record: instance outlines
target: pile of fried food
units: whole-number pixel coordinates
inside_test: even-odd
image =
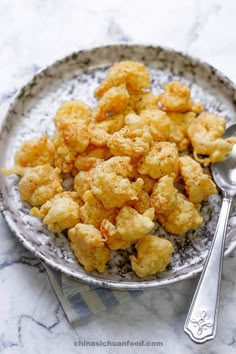
[[[70,243],[75,255],[87,272],[94,270],[103,272],[113,250],[126,249],[134,245],[136,249],[130,257],[132,270],[141,277],[164,271],[170,262],[174,249],[172,243],[166,239],[151,234],[155,220],[169,233],[182,236],[187,232],[200,226],[204,222],[200,213],[201,202],[216,192],[216,187],[209,175],[204,173],[201,165],[207,166],[211,163],[224,160],[235,142],[235,138],[222,139],[225,129],[225,119],[216,115],[205,112],[202,106],[191,99],[190,90],[184,83],[172,81],[163,85],[163,92],[157,96],[151,92],[150,76],[147,69],[141,62],[123,61],[113,65],[104,80],[96,90],[97,106],[93,110],[80,101],[69,101],[62,104],[56,113],[54,120],[56,129],[52,140],[46,135],[38,139],[33,139],[23,144],[15,154],[15,167],[2,173],[9,174],[15,173],[20,176],[19,189],[21,199],[32,204],[31,215],[41,218],[51,232],[61,232],[67,229]],[[74,179],[73,191],[63,190],[63,175],[70,173]]]

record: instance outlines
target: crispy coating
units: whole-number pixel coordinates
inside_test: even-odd
[[[170,212],[175,206],[177,198],[177,190],[174,186],[174,178],[167,175],[162,177],[156,182],[156,183],[152,191],[151,198],[151,206],[154,207],[156,213],[159,214],[166,214]]]
[[[106,243],[110,250],[116,250],[120,249],[124,250],[130,247],[132,243],[130,239],[124,239],[117,231],[116,226],[109,221],[110,220],[103,219],[103,220],[100,227],[100,231],[103,237],[106,238]]]
[[[165,271],[166,267],[170,263],[172,254],[174,250],[173,246],[170,241],[151,235],[146,235],[136,243],[136,248],[137,252],[137,256],[132,255],[130,258],[131,262],[131,266],[134,272],[141,278],[150,275]]]
[[[145,235],[151,231],[154,225],[153,221],[154,215],[154,209],[152,208],[148,209],[143,215],[139,213],[134,209],[128,206],[124,206],[120,211],[116,219],[116,226],[112,224],[109,220],[103,220],[100,228],[102,235],[107,238],[106,242],[109,248],[113,250],[122,249],[126,249],[130,247],[134,243]],[[132,225],[132,227],[129,226]]]
[[[106,247],[105,242],[106,241],[102,236],[99,230],[92,225],[78,223],[76,226],[68,231],[68,235],[71,242],[71,246],[78,260],[84,267],[86,272],[89,272],[93,270],[97,270],[101,274],[105,269],[106,264],[110,259],[110,250]]]
[[[156,141],[168,141],[169,139],[170,131],[170,127],[171,123],[169,118],[166,113],[160,110],[154,109],[144,109],[140,114],[140,116],[143,120],[144,124],[148,126],[150,130],[150,132],[155,142]]]
[[[171,112],[185,112],[187,108],[190,97],[190,90],[187,86],[180,82],[174,81],[167,83],[163,84],[164,93],[159,96],[159,102],[164,110]]]
[[[184,84],[180,82],[174,81],[167,83],[163,84],[164,93],[159,96],[159,102],[161,106],[165,111],[172,112],[192,112],[199,113],[203,111],[203,106],[192,101],[190,97],[190,89]]]
[[[60,176],[60,171],[58,168],[54,168],[48,164],[38,166],[26,168],[21,172],[23,176],[19,183],[19,189],[20,195],[22,200],[27,201],[33,206],[39,206],[43,204],[50,199],[56,194],[62,192],[62,180]]]
[[[89,170],[91,171],[81,171],[75,176],[74,181],[74,189],[77,193],[80,198],[82,199],[85,192],[89,190],[91,190],[91,183],[93,170]]]
[[[46,224],[49,230],[55,232],[61,232],[66,229],[69,229],[75,226],[80,220],[80,210],[78,197],[75,192],[63,192],[56,195],[51,199],[42,205],[40,209],[34,207],[31,211],[31,215],[39,217],[43,219],[43,223]]]
[[[81,101],[67,101],[62,104],[57,111],[54,118],[54,122],[57,127],[60,123],[60,122],[66,118],[70,120],[70,121],[75,120],[81,120],[90,121],[92,114],[91,109]]]
[[[139,191],[142,189],[143,184],[143,180],[139,178],[134,182],[130,182],[127,176],[131,175],[133,169],[129,157],[113,157],[108,160],[102,163],[95,168],[93,173],[92,184],[92,191],[96,196],[103,204],[105,208],[109,209],[117,207],[122,207],[124,203],[130,200],[137,200]]]
[[[178,235],[184,235],[188,230],[194,229],[198,227],[203,223],[203,219],[199,212],[198,207],[191,202],[181,193],[177,193],[176,202],[175,206],[169,213],[157,215],[157,218],[163,226],[167,232]]]
[[[89,145],[85,152],[80,154],[76,157],[75,163],[74,163],[76,168],[80,171],[88,171],[93,168],[95,167],[102,162],[110,157],[111,157],[111,153],[107,147],[98,147],[93,145]]]
[[[62,172],[67,173],[72,171],[77,154],[85,151],[89,144],[90,140],[88,129],[88,125],[87,121],[83,120],[72,120],[65,118],[61,120],[57,130],[54,136],[53,141],[56,149],[55,156],[55,165],[60,168]]]
[[[221,138],[225,131],[226,122],[224,118],[211,113],[204,112],[199,115],[190,125],[188,129],[188,136],[190,140],[194,150],[194,159],[206,166],[210,163],[213,163],[225,160],[227,154],[231,151],[233,146],[236,142],[236,138],[232,137],[225,139]],[[207,157],[201,157],[198,155],[207,155]]]
[[[141,175],[138,177],[141,177],[144,182],[143,189],[146,192],[150,195],[156,182],[156,180],[147,175]]]
[[[192,112],[187,112],[189,113],[168,113],[168,115],[170,122],[170,130],[169,141],[172,142],[176,143],[177,146],[179,151],[183,151],[187,149],[189,147],[190,141],[188,137],[187,132],[188,128],[195,118],[196,114]]]
[[[107,145],[111,152],[115,156],[128,156],[134,159],[140,158],[143,155],[147,153],[153,140],[148,127],[144,126],[140,119],[137,115],[132,114],[125,117],[126,126],[117,132],[110,136],[108,140]]]
[[[82,222],[86,224],[91,224],[95,226],[98,230],[104,218],[112,222],[114,222],[117,214],[117,210],[113,209],[105,209],[101,201],[97,199],[90,189],[83,194],[83,199],[85,203],[80,209]]]
[[[154,220],[154,209],[152,208],[149,209],[143,214],[138,213],[136,210],[128,206],[124,206],[120,211],[116,219],[116,225],[118,233],[125,239],[133,240],[131,242],[135,242],[153,229],[154,225],[153,218]]]
[[[182,156],[179,160],[180,168],[180,172],[184,180],[185,184],[185,188],[187,192],[189,200],[194,203],[201,203],[202,201],[207,199],[209,195],[217,193],[216,187],[210,176],[206,174],[204,174],[201,165],[189,156]]]
[[[98,128],[103,130],[110,134],[112,134],[118,131],[122,128],[124,127],[124,112],[116,114],[115,114],[98,123],[97,126]]]
[[[111,87],[118,86],[122,84],[126,84],[126,86],[129,92],[139,92],[145,89],[150,89],[150,82],[149,73],[146,67],[142,63],[131,61],[123,61],[114,64],[109,70],[106,77],[99,87],[95,91],[97,97],[102,97],[106,91],[108,91]]]
[[[132,95],[130,97],[130,105],[137,114],[139,114],[144,110],[160,110],[160,109],[157,104],[158,104],[158,100],[159,98],[158,96],[153,94],[154,93],[147,92],[143,92],[143,93]]]
[[[93,116],[96,121],[99,122],[105,120],[110,117],[111,114],[120,113],[126,108],[129,100],[129,94],[124,83],[122,85],[108,89],[102,97],[98,102],[97,108],[96,108]]]
[[[178,151],[176,147],[176,144],[168,142],[155,142],[151,147],[147,154],[143,157],[141,159],[138,164],[138,173],[148,175],[152,178],[159,178],[165,175],[169,175],[175,177],[178,173]]]
[[[100,127],[98,123],[91,123],[88,128],[90,139],[91,144],[92,144],[98,147],[103,147],[107,145],[107,142],[110,136],[110,134]]]
[[[47,135],[45,135],[38,139],[32,139],[23,144],[15,153],[15,164],[24,167],[32,167],[40,165],[48,164],[54,167],[54,159],[55,149],[54,145]]]
[[[142,214],[147,211],[147,210],[151,208],[151,200],[149,195],[146,191],[142,189],[138,194],[138,200],[130,202],[129,205],[130,205],[137,211],[141,214]]]

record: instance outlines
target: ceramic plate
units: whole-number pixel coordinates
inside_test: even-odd
[[[39,73],[18,93],[6,116],[2,127],[0,141],[0,167],[9,168],[13,166],[15,152],[23,142],[33,137],[37,138],[46,133],[51,137],[54,131],[53,117],[60,104],[67,100],[79,99],[93,107],[96,103],[94,96],[94,90],[104,78],[109,67],[115,62],[123,60],[133,60],[142,62],[149,68],[151,75],[153,92],[160,92],[161,85],[166,81],[179,80],[185,83],[191,87],[192,97],[203,104],[206,110],[226,117],[228,126],[235,121],[236,90],[233,83],[211,66],[181,53],[160,47],[137,45],[115,45],[113,46],[100,47],[74,53],[62,60],[56,62],[52,65]],[[7,177],[1,177],[1,208],[4,216],[9,226],[23,245],[48,265],[80,280],[94,285],[120,289],[138,289],[162,286],[195,276],[201,270],[211,242],[218,217],[221,203],[220,195],[213,196],[202,206],[202,214],[204,218],[204,225],[198,229],[189,233],[184,237],[176,237],[167,234],[157,225],[155,234],[167,236],[174,243],[175,251],[172,261],[164,273],[142,279],[138,278],[132,271],[128,259],[130,251],[114,251],[103,275],[96,272],[86,273],[81,265],[76,260],[69,246],[67,238],[62,234],[55,235],[49,232],[39,219],[30,216],[30,206],[19,199],[18,184],[19,178],[15,175]],[[226,243],[226,255],[236,246],[236,213],[234,208],[231,215]]]

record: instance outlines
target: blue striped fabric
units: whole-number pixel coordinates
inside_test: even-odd
[[[46,270],[53,288],[70,323],[72,323],[87,318],[100,312],[113,309],[116,306],[136,298],[142,294],[143,290],[133,291],[124,291],[108,289],[85,284],[66,276],[50,268],[44,264]]]

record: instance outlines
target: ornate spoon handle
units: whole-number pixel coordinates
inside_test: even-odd
[[[222,270],[226,229],[231,205],[232,201],[232,197],[227,197],[225,196],[223,200],[218,222],[215,232],[211,247],[208,254],[196,291],[190,307],[188,315],[185,323],[184,330],[194,342],[203,343],[215,337],[216,332],[219,308],[220,291],[220,287]]]

